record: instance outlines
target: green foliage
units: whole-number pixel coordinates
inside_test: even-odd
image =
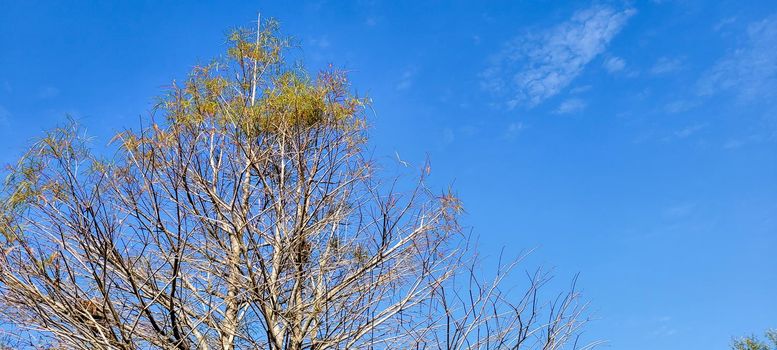
[[[9,168],[10,173],[4,184],[3,208],[7,211],[21,209],[24,205],[32,203],[43,198],[66,201],[65,179],[51,176],[46,171],[53,167],[62,167],[66,165],[73,167],[80,162],[90,158],[89,152],[85,140],[77,136],[77,124],[71,120],[66,126],[53,129],[37,142],[31,148],[20,160],[17,165]],[[68,176],[74,176],[78,169],[72,168],[62,169]]]
[[[228,56],[232,59],[241,62],[248,60],[273,64],[280,62],[283,49],[289,46],[289,39],[278,36],[279,23],[272,19],[264,22],[263,28],[257,33],[254,31],[244,28],[236,29],[229,35],[228,39],[230,46],[227,51]]]
[[[19,232],[14,220],[13,216],[5,212],[0,212],[0,233],[2,236],[3,242],[7,245],[13,244],[18,238]]]
[[[356,261],[358,265],[365,265],[370,257],[370,254],[368,250],[361,245],[357,245],[352,252],[353,258]]]
[[[777,330],[768,330],[765,334],[766,340],[761,340],[754,335],[748,336],[733,340],[731,346],[731,350],[777,350]]]
[[[331,67],[313,78],[301,66],[286,66],[282,53],[290,47],[290,40],[279,35],[277,22],[270,20],[263,23],[263,28],[259,32],[241,29],[235,30],[229,37],[226,57],[207,66],[195,67],[182,87],[175,83],[171,90],[158,105],[169,121],[178,131],[197,128],[205,124],[252,138],[286,133],[294,129],[293,133],[308,130],[357,131],[364,130],[365,124],[359,114],[369,101],[351,94],[346,74]],[[139,139],[122,138],[126,148],[137,148]]]

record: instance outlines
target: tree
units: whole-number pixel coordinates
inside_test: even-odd
[[[255,30],[237,30],[230,36],[227,57],[194,69],[184,84],[173,83],[143,127],[118,133],[108,149],[96,153],[114,155],[97,157],[75,122],[53,130],[35,144],[10,171],[0,205],[0,310],[8,328],[29,346],[74,349],[500,349],[551,349],[591,347],[576,344],[585,316],[575,287],[548,302],[541,302],[539,290],[549,278],[545,273],[530,274],[530,284],[523,293],[508,292],[500,285],[513,264],[500,265],[495,278],[486,281],[476,270],[473,248],[457,222],[463,206],[451,191],[436,195],[424,184],[430,168],[426,165],[411,190],[399,191],[402,181],[379,179],[376,165],[365,156],[367,100],[352,94],[345,73],[333,68],[312,77],[301,67],[284,63],[290,41],[279,35],[275,21],[268,21]]]
[[[731,348],[733,350],[777,350],[777,330],[768,330],[764,333],[768,342],[760,340],[755,336],[753,335],[746,337],[739,338],[732,341]]]

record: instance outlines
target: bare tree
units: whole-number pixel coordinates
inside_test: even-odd
[[[377,168],[365,155],[367,101],[352,94],[345,75],[334,68],[312,77],[301,68],[283,63],[288,41],[277,34],[277,23],[268,20],[257,31],[239,30],[232,34],[226,58],[196,69],[182,85],[173,84],[144,127],[119,133],[99,158],[89,150],[89,141],[72,122],[40,139],[10,172],[0,207],[0,307],[7,331],[13,329],[14,340],[34,348],[92,349],[541,349],[584,348],[576,340],[586,319],[575,288],[555,301],[541,302],[537,293],[548,277],[544,274],[529,275],[530,286],[520,294],[500,288],[511,265],[501,266],[494,279],[487,281],[474,269],[477,262],[456,220],[463,208],[452,192],[436,195],[425,186],[426,165],[412,188],[400,191],[403,181],[382,181],[375,173]]]

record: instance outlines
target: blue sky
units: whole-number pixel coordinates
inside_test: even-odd
[[[101,146],[117,129],[135,127],[167,84],[224,52],[226,31],[238,25],[251,25],[257,11],[280,20],[284,32],[293,35],[303,46],[294,52],[313,70],[331,62],[350,71],[356,89],[374,99],[371,153],[388,165],[398,157],[415,165],[431,158],[434,186],[453,184],[466,206],[465,224],[472,227],[485,254],[497,255],[501,246],[513,254],[536,248],[523,267],[552,266],[561,284],[577,273],[596,319],[587,332],[589,338],[607,339],[611,349],[726,349],[731,336],[758,332],[777,325],[777,76],[777,3],[768,1],[732,1],[662,0],[638,2],[596,1],[391,1],[319,2],[245,1],[213,2],[131,1],[1,1],[0,6],[0,163],[11,163],[41,131],[64,121],[67,113],[77,118]]]

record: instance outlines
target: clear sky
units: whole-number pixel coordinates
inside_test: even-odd
[[[483,253],[497,255],[501,246],[511,253],[537,248],[522,268],[553,267],[561,283],[579,271],[580,284],[597,319],[586,332],[590,338],[607,339],[612,350],[726,349],[731,336],[758,333],[777,324],[777,2],[676,0],[635,1],[323,1],[292,4],[286,1],[0,1],[0,163],[13,162],[32,138],[73,114],[102,145],[113,131],[138,125],[139,117],[146,116],[155,98],[174,79],[183,79],[193,64],[204,63],[224,52],[226,31],[236,26],[251,26],[258,12],[279,19],[284,32],[294,36],[304,47],[296,52],[313,70],[330,62],[350,70],[355,89],[374,98],[371,153],[385,164],[400,158],[415,165],[430,157],[435,187],[453,184],[468,210],[464,221],[479,236]]]

